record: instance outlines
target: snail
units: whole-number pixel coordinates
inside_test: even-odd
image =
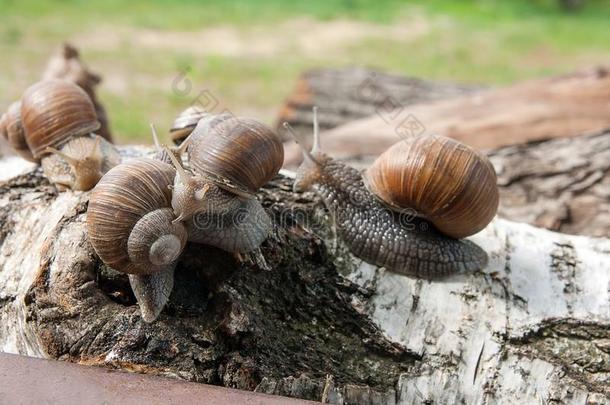
[[[29,149],[25,139],[25,137],[21,121],[21,102],[14,102],[9,107],[6,113],[0,119],[0,132],[7,141],[9,145],[18,155],[27,160],[33,162],[39,162],[34,157]]]
[[[71,82],[60,80],[44,80],[33,85],[26,90],[20,102],[12,104],[3,120],[13,146],[20,155],[29,160],[39,161],[47,178],[61,189],[68,188],[85,191],[91,189],[106,171],[120,162],[120,157],[113,145],[93,133],[99,126],[92,102],[83,90]]]
[[[201,119],[187,140],[186,152],[192,173],[183,167],[176,153],[167,153],[178,172],[173,186],[172,205],[178,221],[185,221],[189,230],[189,240],[212,245],[231,252],[244,253],[254,249],[265,239],[271,226],[271,220],[255,197],[256,191],[274,177],[279,171],[283,162],[283,147],[279,138],[271,129],[252,119],[246,118],[237,118],[229,114],[207,116]]]
[[[169,187],[174,181],[175,171],[172,166],[159,160],[147,158],[137,158],[116,166],[106,173],[92,191],[87,213],[87,229],[90,241],[96,253],[105,264],[114,269],[129,275],[129,280],[139,305],[143,319],[148,323],[155,320],[165,305],[173,287],[173,279],[176,263],[187,241],[186,227],[181,222],[176,222],[171,205],[171,191]]]
[[[435,278],[459,272],[472,271],[486,267],[488,259],[485,251],[471,241],[460,239],[480,231],[491,221],[497,210],[499,199],[495,171],[487,158],[465,145],[451,139],[439,136],[417,136],[398,143],[381,155],[363,175],[353,168],[332,159],[321,151],[316,109],[314,107],[314,144],[311,152],[303,147],[304,161],[297,171],[294,188],[297,192],[313,189],[318,193],[334,218],[338,234],[356,257],[399,274],[428,278]],[[305,144],[286,122],[285,127],[301,146]]]
[[[204,118],[206,116],[210,115],[206,110],[196,105],[192,105],[180,113],[173,122],[170,129],[170,136],[173,142],[177,144],[182,143],[191,133],[196,126],[200,119]]]

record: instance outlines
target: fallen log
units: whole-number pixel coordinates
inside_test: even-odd
[[[126,277],[101,264],[88,242],[85,223],[88,192],[59,192],[42,177],[40,171],[15,159],[0,162],[0,347],[3,351],[145,373],[164,375],[186,380],[336,403],[552,403],[605,403],[610,397],[610,240],[560,234],[509,221],[497,220],[471,239],[487,251],[491,263],[479,271],[433,282],[396,275],[363,263],[348,254],[342,244],[334,239],[324,209],[314,195],[292,193],[290,177],[278,176],[257,195],[275,223],[274,231],[261,248],[268,270],[250,258],[238,259],[214,248],[191,244],[177,267],[175,289],[157,323],[143,323]],[[141,149],[123,148],[124,154],[141,155]]]
[[[280,110],[276,125],[276,131],[286,139],[290,139],[283,126],[283,122],[287,122],[297,131],[310,136],[312,129],[312,107],[316,105],[319,109],[319,125],[322,130],[326,130],[373,115],[377,111],[387,107],[391,103],[407,106],[414,104],[446,99],[460,95],[472,93],[483,88],[482,86],[456,84],[432,81],[374,71],[369,69],[352,67],[343,69],[316,69],[305,72],[298,79],[294,89],[285,101]]]
[[[530,81],[503,88],[486,90],[446,100],[405,106],[390,100],[369,117],[351,122],[322,133],[325,150],[337,157],[351,157],[369,155],[377,156],[402,138],[422,133],[439,134],[454,138],[479,149],[488,149],[546,139],[576,136],[610,127],[610,74],[604,67],[547,79]],[[298,147],[287,143],[285,166],[289,167],[297,164],[301,159]],[[380,92],[380,98],[386,97]]]

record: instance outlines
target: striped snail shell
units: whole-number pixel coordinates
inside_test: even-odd
[[[106,171],[120,163],[120,155],[112,144],[91,132],[98,129],[100,125],[97,119],[94,106],[88,95],[78,85],[62,80],[44,80],[33,85],[26,90],[21,101],[21,123],[26,144],[33,157],[40,160],[45,176],[61,189],[66,188],[86,191],[93,187]]]
[[[499,202],[499,195],[495,170],[486,156],[455,140],[440,136],[423,135],[406,139],[394,145],[376,159],[364,176],[366,185],[373,194],[391,207],[397,209],[414,209],[419,214],[434,224],[437,229],[446,235],[459,239],[476,233],[483,229],[495,216]]]
[[[25,92],[22,98],[21,117],[27,143],[34,157],[39,158],[48,153],[47,148],[51,147],[58,148],[72,137],[92,133],[100,127],[93,104],[87,94],[75,84],[62,80],[43,80],[29,87]]]
[[[195,173],[207,176],[229,188],[233,188],[246,193],[254,193],[262,186],[271,180],[279,171],[282,166],[284,158],[283,144],[277,134],[265,125],[253,119],[233,116],[229,114],[221,114],[201,119],[189,138],[189,145],[187,150],[189,163]]]
[[[14,102],[9,107],[6,113],[2,117],[0,124],[0,131],[7,141],[9,145],[18,155],[27,160],[33,162],[37,162],[27,144],[24,131],[21,120],[21,102]]]
[[[193,105],[181,112],[176,118],[172,124],[170,130],[170,136],[173,142],[177,144],[182,142],[189,136],[200,120],[209,114],[206,110],[199,106]]]
[[[171,208],[171,192],[168,187],[174,182],[175,171],[173,167],[163,162],[147,158],[140,158],[131,160],[113,168],[103,177],[91,193],[87,216],[87,222],[89,237],[96,252],[107,265],[118,271],[131,274],[144,274],[156,272],[173,263],[179,256],[186,241],[186,232],[181,223],[172,223],[174,217]]]

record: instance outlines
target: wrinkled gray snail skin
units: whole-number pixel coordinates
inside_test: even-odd
[[[312,151],[303,148],[304,161],[297,171],[294,187],[295,191],[314,190],[319,194],[334,220],[337,233],[354,255],[370,263],[400,274],[426,278],[435,278],[484,268],[488,261],[487,253],[474,243],[460,238],[476,233],[489,223],[497,211],[498,197],[495,173],[488,159],[462,144],[442,137],[414,138],[390,149],[391,153],[380,156],[364,177],[356,170],[332,159],[321,152],[316,110],[314,107],[314,141]],[[287,124],[283,124],[301,146],[306,144]]]
[[[143,320],[147,322],[152,322],[157,319],[168,300],[174,285],[174,273],[175,269],[173,266],[165,271],[143,275],[135,275],[131,274],[128,276],[132,290],[137,298]]]
[[[267,237],[272,227],[271,220],[257,199],[249,199],[242,202],[238,209],[222,213],[212,213],[202,212],[197,214],[190,220],[186,222],[189,241],[213,246],[232,253],[246,253],[258,248]]]

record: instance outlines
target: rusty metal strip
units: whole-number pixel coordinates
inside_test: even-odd
[[[268,395],[170,379],[156,376],[129,373],[97,367],[84,366],[63,362],[38,359],[8,354],[0,353],[0,404],[56,404],[69,405],[98,404],[102,405],[119,404],[123,405],[136,404],[198,404],[215,405],[220,404],[259,405],[291,405],[313,403],[308,401]]]

